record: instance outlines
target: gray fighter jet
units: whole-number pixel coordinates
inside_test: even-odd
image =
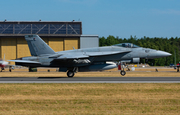
[[[165,57],[169,56],[172,54],[163,51],[146,48],[140,47],[136,45],[129,43],[124,43],[111,46],[101,47],[86,48],[82,49],[77,49],[65,51],[56,52],[51,49],[38,35],[26,35],[25,38],[27,42],[32,56],[28,57],[19,58],[14,60],[8,60],[15,62],[16,65],[27,66],[31,71],[31,68],[42,67],[54,67],[59,68],[59,71],[67,72],[67,76],[69,77],[73,77],[76,72],[91,71],[99,71],[111,69],[117,67],[117,64],[114,62],[125,60],[131,62],[139,62],[140,58],[151,59]],[[125,75],[127,73],[123,70],[122,69],[121,74],[121,75]]]

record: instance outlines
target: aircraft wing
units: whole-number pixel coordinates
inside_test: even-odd
[[[111,52],[88,52],[85,54],[91,57],[92,57],[95,56],[93,57],[102,56],[113,55],[118,54],[132,52],[130,51],[115,51]]]
[[[103,56],[113,55],[123,53],[127,53],[132,51],[118,51],[116,52],[84,52],[72,53],[64,54],[60,56],[57,58],[55,59],[81,59],[86,58],[86,59],[90,57],[94,57]]]
[[[38,64],[42,64],[39,62],[35,61],[23,60],[7,60],[9,61],[21,63],[25,63]]]
[[[89,58],[89,56],[81,54],[80,55],[78,54],[65,54],[63,55],[58,57],[57,59],[76,59],[85,58]]]

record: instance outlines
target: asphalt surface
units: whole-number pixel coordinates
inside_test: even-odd
[[[72,78],[64,77],[0,77],[0,83],[180,83],[180,77],[76,77]]]

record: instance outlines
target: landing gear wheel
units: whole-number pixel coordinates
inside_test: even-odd
[[[126,73],[125,71],[121,71],[120,73],[123,77]]]
[[[10,65],[9,70],[10,73],[12,68],[12,67]]]
[[[1,68],[1,73],[4,69],[5,68]]]
[[[68,78],[69,77],[73,77],[74,76],[74,72],[71,70],[70,69],[67,73]]]

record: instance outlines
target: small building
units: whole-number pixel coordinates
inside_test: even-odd
[[[98,35],[81,35],[80,40],[80,48],[85,48],[98,47],[99,45],[99,39]]]

